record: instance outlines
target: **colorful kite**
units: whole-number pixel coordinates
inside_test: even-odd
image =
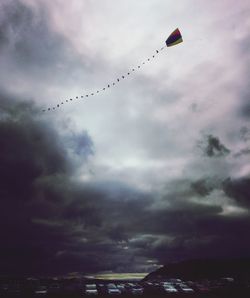
[[[174,31],[173,31],[166,41],[167,48],[168,47],[170,47],[178,44],[182,42],[183,42],[183,40],[180,32],[178,28]]]
[[[160,50],[156,50],[156,54],[149,58],[148,58],[143,62],[139,65],[137,67],[137,71],[138,70],[153,58],[155,58],[155,55],[159,54],[164,48],[173,46],[183,42],[182,36],[178,28],[170,34],[166,41],[166,46],[162,47]],[[94,96],[94,95],[104,91],[112,86],[116,85],[115,81],[111,83],[107,84],[106,87],[101,88],[101,89],[91,93],[79,96],[76,96],[75,99],[85,98],[86,97],[87,98],[90,96]],[[73,98],[70,98],[57,104],[53,107],[50,107],[46,109],[43,109],[43,112],[55,110],[57,108],[58,108],[65,103],[67,103],[74,100]],[[125,74],[127,75],[122,75],[121,77],[116,79],[116,82],[118,83],[123,79],[124,79],[136,70],[135,68],[131,68],[133,69]]]

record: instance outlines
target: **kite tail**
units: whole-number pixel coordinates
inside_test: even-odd
[[[72,97],[58,103],[54,106],[42,110],[43,112],[56,110],[57,109],[61,107],[63,105],[74,101],[80,99],[86,98],[100,94],[100,93],[105,91],[110,88],[115,86],[123,80],[131,75],[135,72],[139,70],[144,65],[150,62],[162,51],[168,46],[166,45],[158,49],[155,50],[155,54],[151,56],[146,59],[140,64],[135,67],[130,69],[127,73],[122,75],[114,80],[110,83],[105,85],[104,87],[97,90],[96,91],[74,97]]]
[[[88,98],[89,96],[93,96],[105,91],[106,90],[117,85],[117,84],[137,70],[138,70],[144,65],[152,60],[162,51],[167,47],[170,47],[178,44],[182,42],[183,42],[182,36],[178,28],[172,32],[167,39],[166,42],[165,46],[159,49],[155,50],[155,54],[151,56],[144,61],[140,64],[137,67],[133,68],[125,74],[117,78],[112,82],[108,84],[104,87],[94,92],[78,96],[67,99],[66,100],[59,103],[55,106],[47,108],[48,109],[43,109],[43,112],[55,110],[66,103],[71,102],[74,100],[85,98]]]

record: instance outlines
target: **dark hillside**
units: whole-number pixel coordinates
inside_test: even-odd
[[[216,279],[226,277],[231,277],[242,280],[250,278],[250,258],[246,259],[220,260],[210,260],[212,259],[204,260],[195,260],[185,261],[178,263],[170,263],[162,267],[146,276],[143,280],[150,280],[164,278],[179,278],[187,280],[194,280],[206,278],[209,279]]]

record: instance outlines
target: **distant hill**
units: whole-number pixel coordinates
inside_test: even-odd
[[[213,259],[201,260],[193,260],[185,261],[177,263],[170,263],[147,275],[144,279],[144,281],[149,280],[157,280],[163,278],[178,278],[188,280],[195,280],[207,278],[208,279],[215,279],[225,277],[232,277],[236,279],[250,279],[250,258],[246,259],[218,260]]]

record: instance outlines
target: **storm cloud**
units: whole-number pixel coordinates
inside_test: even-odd
[[[19,1],[2,1],[0,12],[0,218],[1,243],[0,252],[1,274],[66,274],[70,272],[96,273],[101,271],[126,272],[148,272],[167,262],[199,257],[228,257],[249,256],[250,246],[249,235],[249,136],[248,109],[245,89],[248,84],[246,76],[249,53],[246,37],[249,31],[246,10],[249,5],[245,0],[235,8],[233,0],[226,5],[221,3],[198,4],[188,0],[177,6],[173,1],[145,1],[141,4],[130,1],[121,4],[116,1],[97,4],[79,1],[73,3],[23,0]],[[185,42],[167,53],[158,56],[153,63],[143,68],[133,78],[123,81],[118,87],[90,99],[78,100],[63,106],[55,112],[42,113],[42,108],[56,104],[66,98],[94,90],[128,70],[150,54],[178,24],[182,28]],[[207,37],[203,41],[195,43],[188,41],[201,35]],[[239,18],[242,24],[240,35],[234,26]],[[241,52],[242,64],[236,59]]]
[[[228,155],[230,152],[230,150],[222,144],[218,138],[212,135],[207,135],[209,136],[206,136],[203,147],[203,153],[209,157],[220,157]],[[202,148],[202,145],[201,146]]]
[[[249,206],[250,202],[250,178],[248,177],[243,177],[245,178],[234,179],[230,179],[230,178],[224,181],[223,188],[226,194],[230,197],[234,199],[239,204],[245,206],[243,205]]]

